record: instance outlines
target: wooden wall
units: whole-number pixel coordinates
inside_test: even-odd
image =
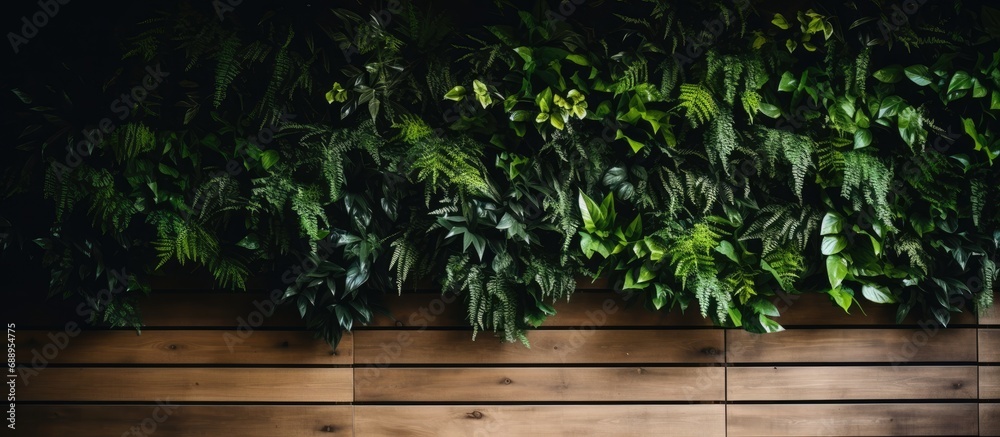
[[[142,306],[147,326],[140,336],[129,330],[67,330],[67,323],[83,323],[80,314],[52,302],[9,310],[4,320],[17,322],[17,357],[29,381],[18,385],[17,435],[34,436],[344,436],[753,436],[1000,435],[1000,315],[996,311],[977,320],[972,314],[957,315],[948,329],[938,329],[931,320],[911,319],[904,325],[892,324],[894,308],[865,305],[865,312],[847,316],[819,295],[776,300],[786,332],[764,335],[714,328],[693,311],[686,315],[649,312],[609,291],[581,290],[543,328],[529,334],[531,348],[498,342],[492,333],[481,333],[474,343],[462,319],[464,302],[438,293],[409,293],[389,301],[395,320],[383,318],[345,338],[335,353],[305,330],[297,315],[282,307],[271,314],[266,293],[234,294],[190,290],[154,293]]]

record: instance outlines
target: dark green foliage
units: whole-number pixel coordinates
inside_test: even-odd
[[[556,2],[521,11],[504,1],[490,7],[411,1],[391,8],[365,2],[338,10],[284,3],[280,12],[245,4],[220,21],[209,3],[179,3],[131,28],[121,67],[107,73],[107,87],[128,89],[142,81],[146,66],[161,64],[171,73],[94,145],[84,140],[96,120],[79,121],[77,114],[106,110],[79,96],[78,64],[64,66],[49,84],[26,83],[15,90],[17,147],[2,172],[6,192],[0,223],[28,246],[3,242],[5,258],[21,250],[49,271],[52,293],[78,297],[92,306],[94,322],[138,326],[134,303],[152,276],[205,271],[219,287],[244,289],[250,275],[283,282],[284,298],[325,339],[335,345],[346,330],[371,321],[380,297],[428,277],[464,300],[474,336],[490,330],[506,341],[521,341],[573,293],[579,274],[606,275],[654,309],[693,308],[719,324],[760,332],[780,331],[773,299],[780,293],[824,292],[845,309],[870,301],[898,304],[901,319],[912,309],[947,324],[950,312],[991,304],[1000,242],[998,205],[1000,138],[991,124],[1000,110],[1000,56],[993,29],[976,6],[929,4],[888,35],[878,27],[882,11],[868,2],[792,6],[779,17],[763,3],[641,1],[585,3],[570,19],[555,18]],[[96,283],[124,289],[106,304],[94,302]],[[30,220],[11,213],[21,200],[40,207]],[[706,46],[707,22],[723,27]],[[85,156],[67,156],[66,144]],[[127,280],[110,273],[128,268]]]

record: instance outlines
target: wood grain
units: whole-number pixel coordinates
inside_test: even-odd
[[[979,369],[979,399],[987,399],[996,400],[1000,399],[1000,367],[994,366],[981,366]]]
[[[624,295],[611,292],[579,291],[573,294],[570,301],[559,301],[554,304],[557,314],[546,319],[541,328],[564,327],[588,327],[599,326],[603,328],[642,326],[712,326],[711,321],[702,317],[695,311],[682,312],[648,311],[636,297],[628,298]],[[453,295],[437,293],[405,293],[399,296],[387,297],[385,303],[393,317],[377,315],[371,326],[411,328],[438,327],[468,327],[465,302]]]
[[[978,374],[976,366],[891,366],[786,367],[770,367],[734,367],[727,369],[727,399],[731,401],[805,401],[828,400],[892,400],[915,399],[977,399]]]
[[[352,335],[345,335],[335,353],[325,341],[315,339],[313,334],[307,331],[217,330],[144,330],[140,336],[134,331],[83,331],[74,336],[56,331],[19,331],[16,341],[18,359],[26,364],[41,357],[50,363],[67,364],[265,364],[349,365],[353,363]],[[64,343],[66,348],[57,349]]]
[[[932,403],[928,404],[848,404],[766,405],[729,405],[727,409],[728,437],[837,436],[974,436],[978,434],[978,405],[974,403]]]
[[[122,435],[147,435],[159,437],[215,437],[220,436],[273,437],[353,436],[353,406],[270,405],[256,406],[210,405],[155,405],[22,405],[18,407],[17,428],[24,436],[116,437]],[[135,426],[140,433],[127,434]]]
[[[21,379],[17,394],[20,401],[95,401],[116,402],[169,400],[175,402],[349,402],[353,400],[353,371],[347,368],[113,368],[45,368],[29,378],[26,386]]]
[[[798,295],[785,295],[772,298],[772,302],[782,315],[774,319],[784,326],[817,326],[821,325],[852,326],[873,326],[877,325],[896,326],[896,306],[875,304],[867,301],[863,303],[863,311],[856,306],[852,307],[849,314],[834,303],[826,293],[805,293]],[[975,325],[978,321],[973,311],[965,311],[960,313],[952,313],[949,326],[960,325]],[[928,318],[916,312],[911,312],[901,323],[905,326],[916,326],[922,323],[926,324]]]
[[[412,364],[478,364],[491,365],[514,364],[557,364],[584,363],[589,364],[620,363],[722,363],[723,354],[723,331],[718,329],[695,329],[680,331],[656,330],[558,330],[529,332],[530,349],[519,343],[504,343],[487,333],[481,333],[475,342],[471,341],[471,331],[409,331],[359,330],[354,333],[356,364],[380,366]]]
[[[787,363],[864,362],[902,363],[917,362],[975,362],[977,358],[977,339],[976,328],[942,328],[929,334],[920,329],[793,329],[771,334],[753,334],[740,330],[727,331],[727,358],[729,363]]]
[[[358,436],[456,437],[517,436],[576,437],[587,436],[640,436],[709,437],[725,435],[725,405],[575,405],[541,406],[526,405],[518,406],[355,406],[355,431]]]
[[[725,371],[722,367],[615,367],[611,368],[384,368],[355,369],[355,402],[534,402],[557,401],[716,401],[724,399]]]
[[[984,403],[979,405],[979,414],[980,420],[979,431],[981,436],[1000,436],[1000,403],[992,403],[988,404]]]
[[[1000,363],[1000,329],[987,329],[983,328],[978,330],[978,341],[979,361],[985,363]]]

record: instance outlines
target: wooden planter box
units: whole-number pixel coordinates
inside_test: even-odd
[[[82,318],[55,302],[27,305],[4,317],[16,323],[17,358],[29,380],[17,386],[17,427],[25,436],[119,436],[135,430],[157,436],[309,436],[332,435],[383,436],[614,436],[969,435],[1000,435],[1000,315],[956,315],[950,328],[942,329],[927,320],[910,319],[904,326],[893,323],[894,308],[865,305],[866,314],[846,315],[821,295],[806,295],[777,302],[786,332],[765,335],[715,328],[697,314],[650,312],[608,290],[579,290],[544,327],[530,333],[531,348],[499,342],[491,333],[481,333],[474,343],[464,320],[463,301],[431,292],[409,292],[388,302],[395,320],[383,317],[345,337],[336,352],[313,336],[289,307],[271,311],[264,292],[229,293],[191,290],[154,292],[142,307],[146,327],[139,336],[132,330],[69,330],[68,323],[82,323]]]

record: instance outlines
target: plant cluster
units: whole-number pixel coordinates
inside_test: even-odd
[[[171,73],[99,141],[87,137],[97,126],[79,116],[89,108],[55,82],[26,84],[14,90],[21,105],[18,156],[5,166],[4,256],[24,251],[50,269],[52,292],[89,298],[121,268],[135,274],[126,290],[94,312],[114,325],[139,324],[129,299],[148,291],[147,278],[166,272],[207,270],[220,287],[241,289],[250,275],[263,275],[287,290],[283,298],[332,344],[356,324],[369,322],[382,294],[400,291],[414,278],[431,278],[464,298],[473,332],[494,331],[513,342],[554,313],[553,302],[570,297],[580,276],[607,276],[655,310],[694,309],[719,324],[760,332],[780,331],[775,293],[824,293],[846,311],[867,301],[897,305],[899,321],[915,310],[947,326],[951,313],[991,305],[1000,235],[999,174],[1000,136],[989,126],[1000,111],[1000,10],[985,5],[924,3],[898,21],[899,6],[887,1],[810,2],[787,6],[758,1],[647,2],[590,2],[564,14],[568,2],[539,2],[524,8],[499,0],[486,12],[434,2],[393,2],[330,10],[295,2],[268,7],[247,5],[218,16],[208,3],[181,2],[136,25],[122,50],[123,60],[108,87],[135,82],[147,65],[160,65]],[[23,201],[44,202],[44,217],[16,217],[6,206]],[[280,272],[299,263],[308,267],[290,275]]]

